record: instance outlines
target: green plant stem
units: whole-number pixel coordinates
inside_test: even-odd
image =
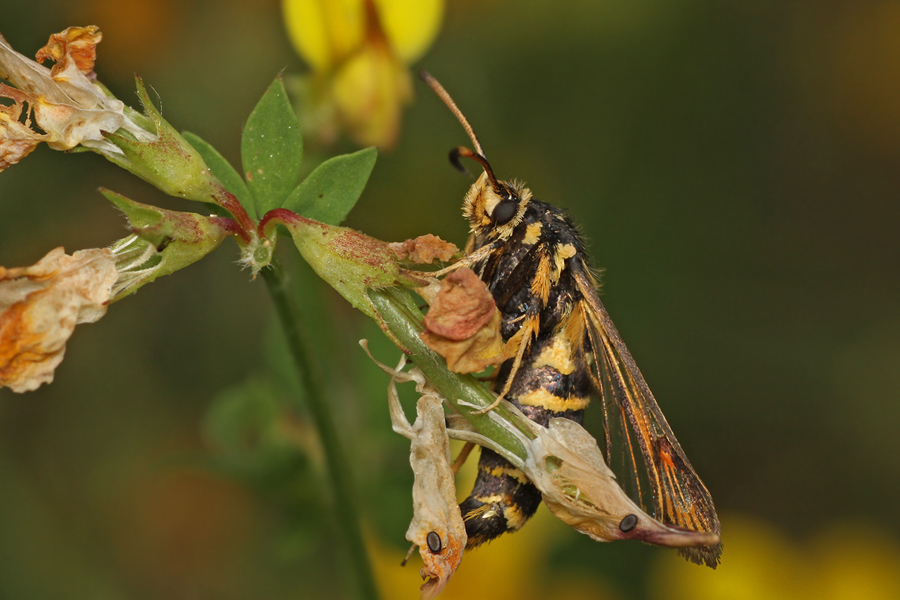
[[[281,264],[274,259],[269,267],[262,270],[262,274],[274,303],[293,358],[307,392],[308,405],[319,435],[326,460],[326,467],[332,490],[334,516],[350,558],[350,564],[358,583],[359,597],[364,600],[377,600],[378,594],[365,546],[359,514],[349,468],[327,400],[328,395],[322,370],[314,358],[315,352],[303,326],[302,314],[294,296],[290,290]]]
[[[462,375],[449,371],[445,360],[426,345],[419,336],[422,330],[422,315],[408,291],[400,286],[369,290],[368,295],[392,332],[406,348],[412,361],[439,392],[479,432],[523,460],[527,459],[527,452],[514,431],[529,438],[534,437],[530,424],[522,422],[526,418],[501,405],[492,410],[493,415],[479,414],[478,410],[491,405],[496,398],[485,386],[471,375]]]

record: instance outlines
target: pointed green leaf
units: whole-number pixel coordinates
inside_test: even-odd
[[[299,176],[302,157],[302,137],[298,120],[290,104],[280,75],[275,80],[263,96],[249,117],[243,132],[241,146],[243,173],[254,199],[257,215],[263,215],[270,210],[281,206],[296,184]]]
[[[253,197],[237,170],[210,144],[195,134],[186,131],[181,134],[195,150],[199,153],[214,176],[224,185],[227,190],[236,196],[244,208],[253,219],[257,218]]]
[[[376,147],[370,147],[351,154],[336,156],[322,163],[292,192],[282,206],[305,217],[329,224],[336,225],[344,220],[359,198],[367,182],[377,157]]]

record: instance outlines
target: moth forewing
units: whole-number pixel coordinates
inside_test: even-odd
[[[578,286],[588,306],[589,335],[586,339],[595,357],[592,372],[596,386],[602,397],[607,439],[607,459],[611,465],[622,465],[624,470],[617,474],[632,485],[636,500],[642,508],[664,523],[691,530],[719,534],[720,526],[711,496],[691,465],[665,418],[654,397],[598,296],[591,280],[585,276],[578,276]],[[715,568],[722,550],[719,544],[680,550],[681,554],[694,562]]]

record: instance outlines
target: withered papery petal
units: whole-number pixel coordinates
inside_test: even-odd
[[[424,564],[420,574],[426,580],[421,589],[423,599],[435,597],[443,588],[460,563],[467,541],[464,523],[457,504],[455,480],[452,468],[449,443],[441,397],[426,394],[417,401],[417,421],[407,430],[411,435],[410,463],[415,474],[413,493],[414,514],[406,534],[406,539],[417,545]],[[394,387],[392,402],[399,406]]]
[[[510,357],[508,346],[503,342],[500,327],[502,320],[499,310],[495,309],[491,318],[486,324],[475,332],[471,337],[457,341],[426,330],[421,333],[420,337],[427,346],[442,356],[446,361],[449,370],[456,373],[478,373],[491,366],[497,366]]]
[[[484,282],[469,268],[462,268],[448,274],[442,281],[440,290],[423,321],[427,330],[455,341],[465,340],[473,335],[491,320],[496,306],[493,297]]]
[[[434,599],[442,590],[461,562],[467,541],[465,526],[457,504],[455,478],[452,467],[448,433],[441,398],[418,371],[406,372],[402,370],[403,361],[397,369],[392,369],[372,358],[370,353],[370,358],[392,378],[388,391],[389,407],[394,431],[410,439],[410,463],[415,476],[412,493],[414,514],[405,538],[417,546],[424,565],[420,572],[425,582],[421,587],[422,600]],[[417,417],[413,425],[408,421],[399,400],[396,383],[410,381],[416,382],[416,390],[422,395],[417,403]],[[362,340],[361,345],[368,351],[366,343]]]
[[[74,104],[84,107],[93,108],[109,104],[105,101],[122,104],[121,102],[107,97],[100,87],[95,85],[75,67],[75,73],[65,72],[60,80],[55,79],[50,68],[44,66],[15,51],[4,38],[0,35],[0,77],[9,80],[14,87],[34,95],[43,95],[47,102],[59,104]]]
[[[618,484],[613,473],[606,464],[595,439],[579,424],[567,419],[555,418],[550,421],[548,428],[533,426],[537,436],[531,443],[530,455],[522,469],[541,492],[545,503],[555,516],[575,529],[598,541],[610,541],[622,539],[636,539],[667,547],[712,546],[719,542],[719,536],[714,533],[691,531],[665,525],[641,510],[626,494]]]
[[[114,154],[122,154],[120,149],[103,138],[102,132],[114,132],[123,127],[141,141],[152,141],[156,135],[143,129],[124,115],[124,102],[106,95],[102,87],[93,83],[89,77],[79,69],[79,65],[86,66],[85,47],[100,40],[99,30],[76,37],[78,41],[56,46],[51,50],[45,49],[47,58],[55,58],[61,51],[60,59],[52,70],[15,51],[0,35],[0,77],[7,79],[24,95],[16,98],[7,93],[2,94],[13,99],[18,103],[28,102],[35,111],[35,122],[48,136],[51,147],[58,150],[66,150],[80,144]],[[65,53],[78,52],[76,57]]]
[[[450,370],[457,373],[468,373],[479,372],[492,365],[498,365],[508,358],[508,350],[500,332],[502,318],[490,292],[482,280],[470,268],[462,268],[448,274],[441,282],[438,293],[434,294],[432,286],[418,291],[431,305],[423,323],[425,330],[419,335],[428,347],[444,357]]]
[[[63,359],[66,344],[77,324],[96,322],[106,313],[106,302],[110,299],[113,285],[118,277],[114,255],[109,249],[92,249],[75,252],[72,256],[66,255],[63,248],[56,248],[33,266],[8,269],[0,266],[0,387],[8,387],[18,393],[35,390],[42,384],[52,382],[55,369]]]
[[[39,96],[32,104],[35,123],[48,134],[45,140],[52,149],[63,151],[71,149],[80,144],[87,146],[101,145],[105,148],[112,145],[104,140],[103,132],[114,132],[124,125],[124,115],[118,112],[102,109],[89,109],[67,104],[55,104],[46,102]]]

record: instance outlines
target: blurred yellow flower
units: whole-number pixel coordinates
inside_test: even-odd
[[[747,517],[723,518],[725,550],[722,563],[714,573],[680,561],[677,556],[665,554],[657,565],[651,581],[651,598],[670,600],[790,600],[812,598],[819,600],[884,600],[900,598],[900,544],[875,526],[858,523],[831,524],[805,544],[798,544],[770,524]]]
[[[304,129],[325,144],[333,142],[342,129],[361,145],[376,145],[386,148],[393,146],[398,136],[402,111],[412,98],[412,84],[408,65],[417,60],[432,43],[438,31],[443,13],[443,0],[283,0],[284,15],[290,38],[301,55],[314,71],[298,84],[301,106],[300,114]]]

